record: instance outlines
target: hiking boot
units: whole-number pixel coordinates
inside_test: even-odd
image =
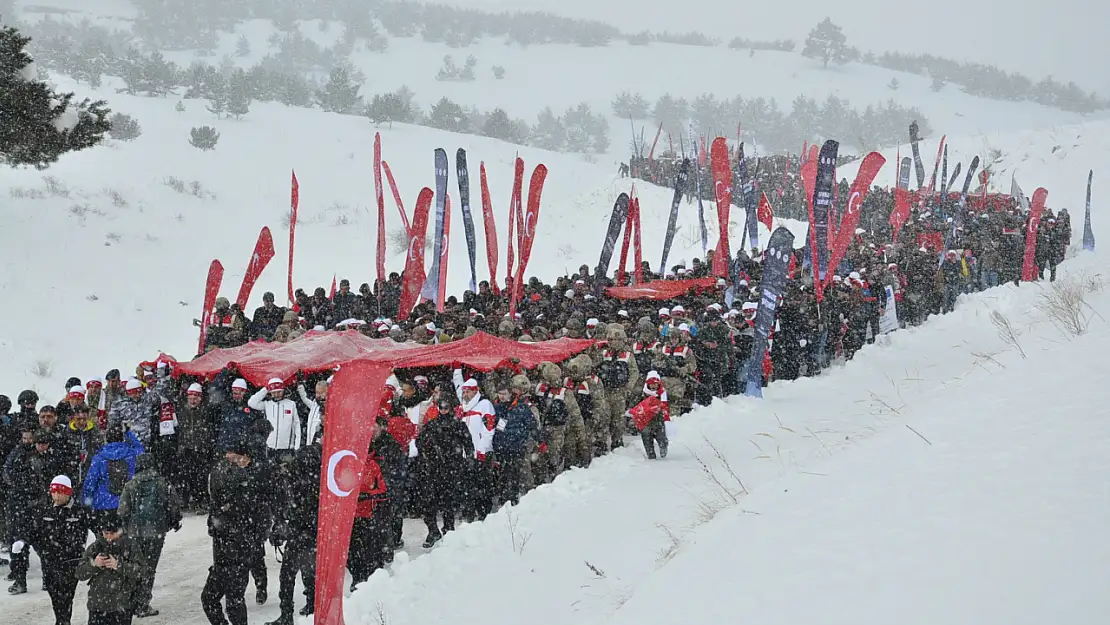
[[[433,533],[429,533],[427,539],[423,542],[423,548],[429,549],[435,545],[438,541],[442,539],[442,534],[438,532]]]
[[[27,589],[26,584],[16,582],[12,584],[8,589],[8,593],[11,595],[18,595],[27,593]]]
[[[266,588],[258,587],[256,589],[256,603],[259,605],[263,605],[267,602],[268,596]]]
[[[144,618],[151,617],[159,615],[159,611],[148,605],[136,609],[134,613],[134,617],[139,618]]]
[[[661,458],[666,458],[668,451],[668,447],[667,443],[659,443],[659,454]]]
[[[275,620],[266,623],[266,625],[294,625],[294,621],[292,615],[286,615],[284,614]]]
[[[307,604],[297,613],[301,616],[310,616],[314,614],[314,606],[311,604]]]

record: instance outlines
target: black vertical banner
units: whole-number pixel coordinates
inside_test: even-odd
[[[774,321],[779,297],[785,288],[790,257],[793,252],[794,235],[785,227],[780,227],[771,234],[765,255],[761,285],[761,296],[754,322],[754,340],[746,367],[746,386],[744,392],[746,396],[762,398],[762,366]]]
[[[828,268],[829,253],[828,244],[829,221],[832,204],[835,181],[835,172],[839,143],[834,140],[829,140],[824,143],[820,151],[816,176],[813,201],[814,211],[814,240],[816,247],[818,266],[817,279],[823,281]]]
[[[661,276],[666,274],[666,265],[673,242],[676,231],[680,202],[684,188],[686,189],[690,163],[689,159],[684,158],[676,175],[674,192],[662,254],[662,258],[658,270]]]

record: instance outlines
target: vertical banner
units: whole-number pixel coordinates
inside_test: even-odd
[[[333,278],[330,289],[329,296],[329,301],[334,301],[334,297],[337,291],[337,277],[333,272]]]
[[[269,228],[264,226],[261,231],[258,238],[250,260],[246,269],[242,283],[235,302],[241,310],[245,311],[245,307],[255,284],[263,271],[275,254],[272,236]]]
[[[381,164],[392,193],[394,199],[400,214],[403,225],[408,236],[412,236],[410,223],[404,208],[401,196],[395,180],[387,162],[383,160]]]
[[[431,189],[425,187],[419,194],[414,211],[400,298],[398,318],[405,321],[418,301],[422,286],[426,279],[424,265],[426,234],[429,219],[429,215],[434,193]]]
[[[1091,218],[1091,195],[1093,176],[1093,168],[1089,173],[1087,184],[1085,213],[1083,237],[1082,242],[1083,249],[1094,252],[1096,245]]]
[[[617,286],[623,286],[626,273],[627,261],[633,228],[633,216],[634,199],[629,199],[628,208],[625,214],[623,239],[621,251],[618,264],[615,275],[615,282]]]
[[[462,213],[465,237],[467,242],[471,273],[469,289],[473,293],[477,294],[476,265],[476,242],[475,231],[470,207],[469,194],[469,177],[465,150],[459,148],[456,155],[457,177],[460,194],[460,208]]]
[[[680,203],[683,191],[686,188],[690,163],[689,159],[684,158],[676,174],[673,198],[666,232],[661,260],[658,269],[659,275],[665,275],[667,262],[676,232]]]
[[[520,230],[521,240],[519,248],[520,256],[513,288],[513,296],[510,302],[510,316],[515,318],[517,304],[523,292],[523,282],[526,268],[529,261],[532,248],[535,238],[543,186],[547,173],[546,165],[540,164],[534,170],[530,181],[527,206],[527,210],[522,221]]]
[[[318,515],[315,598],[315,624],[320,625],[344,625],[343,608],[343,595],[351,532],[368,451],[385,382],[391,371],[390,365],[372,361],[359,360],[341,364],[329,388],[325,419],[328,425],[324,430],[322,445],[323,464],[320,479],[320,495]]]
[[[744,149],[744,144],[740,143],[738,147],[737,181],[740,185],[740,203],[745,207],[745,228],[747,232],[750,251],[758,248],[758,232],[757,199],[752,178],[749,174]]]
[[[901,161],[896,186],[894,190],[894,208],[889,219],[892,230],[891,242],[897,242],[899,234],[903,226],[909,218],[911,209],[911,202],[908,188],[910,180],[912,162],[910,157],[903,157]]]
[[[373,160],[375,195],[378,212],[377,219],[378,228],[377,239],[376,261],[377,283],[375,290],[380,300],[382,289],[386,281],[385,264],[386,249],[385,214],[383,188],[381,177],[381,148],[380,133],[375,133]]]
[[[291,193],[291,206],[289,232],[288,267],[287,282],[288,300],[291,306],[294,302],[293,271],[294,248],[295,242],[295,231],[299,206],[299,184],[294,171],[292,172]]]
[[[650,163],[653,159],[653,154],[661,134],[663,128],[663,124],[661,121],[649,152],[648,159]]]
[[[434,247],[432,265],[421,291],[421,298],[436,302],[437,310],[442,312],[443,303],[439,298],[439,290],[441,267],[445,244],[444,234],[446,214],[446,204],[448,177],[448,165],[446,152],[441,148],[437,148],[435,152],[435,195],[436,211]]]
[[[727,142],[725,138],[719,137],[713,140],[710,154],[720,235],[713,259],[712,274],[721,277],[727,277],[729,260],[731,256],[729,244],[729,218],[732,194],[731,183],[731,172]]]
[[[211,317],[223,278],[224,270],[219,260],[212,260],[210,266],[206,280],[205,293],[203,303],[203,308],[200,320],[200,335],[197,353],[202,354],[204,350],[208,328],[211,324]]]
[[[835,169],[839,145],[836,140],[829,140],[821,147],[817,163],[812,204],[813,210],[810,227],[812,232],[814,285],[818,301],[823,301],[823,282],[828,271],[828,237],[830,212],[835,184]]]
[[[609,224],[598,265],[595,274],[599,279],[608,275],[608,268],[615,249],[617,239],[626,222],[631,201],[627,193],[621,193],[615,202],[610,218]]]
[[[509,207],[509,225],[507,249],[507,280],[512,279],[514,275],[514,264],[516,257],[514,253],[514,242],[519,251],[519,236],[514,231],[514,227],[518,230],[523,227],[518,218],[521,200],[524,168],[524,161],[517,156],[514,163],[514,179]]]
[[[879,171],[885,165],[885,158],[877,152],[871,152],[863,160],[860,166],[856,177],[851,187],[845,213],[837,229],[837,234],[832,247],[828,266],[832,269],[825,275],[825,288],[832,284],[832,275],[853,240],[861,216],[863,203],[874,179]]]
[[[911,149],[916,177],[918,190],[921,190],[924,186],[924,180],[925,174],[924,165],[920,153],[918,130],[918,125],[915,120],[909,127],[909,136],[911,145]]]
[[[639,202],[638,198],[633,198],[631,210],[633,227],[634,267],[633,274],[635,283],[640,284],[644,282],[643,265],[641,235],[641,222]]]
[[[747,379],[745,395],[749,397],[762,398],[762,385],[763,363],[775,317],[779,297],[785,288],[789,262],[793,254],[794,235],[785,227],[780,227],[772,233],[764,256],[763,275],[761,283],[761,296],[754,322],[754,340],[746,367]]]
[[[701,182],[701,166],[703,155],[699,150],[699,144],[691,123],[689,130],[689,136],[694,157],[695,188],[698,210],[699,229],[701,241],[702,253],[703,257],[707,254],[708,248],[708,238],[707,229],[705,224],[704,211]]]
[[[446,301],[446,293],[448,270],[450,243],[450,237],[452,218],[450,195],[448,194],[445,199],[445,213],[443,243],[440,261],[440,267],[438,289],[437,311],[443,313]]]
[[[1029,211],[1029,220],[1026,231],[1026,240],[1022,276],[1022,281],[1033,281],[1039,278],[1039,272],[1035,262],[1035,254],[1040,220],[1044,210],[1048,192],[1043,188],[1037,188],[1034,193],[1031,207]]]
[[[498,253],[498,245],[495,218],[488,186],[486,170],[484,162],[480,162],[480,188],[483,213],[485,238],[486,242],[487,260],[490,273],[490,282],[491,290],[497,295],[500,291],[497,281]]]

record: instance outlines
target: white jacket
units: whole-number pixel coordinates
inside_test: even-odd
[[[300,417],[295,404],[292,400],[285,398],[279,401],[275,401],[266,399],[268,391],[264,386],[250,398],[247,403],[251,409],[263,411],[267,420],[271,425],[273,429],[266,442],[268,448],[278,450],[297,450],[301,445]]]
[[[468,403],[462,399],[462,385],[464,381],[461,370],[455,369],[453,379],[459,399],[463,409],[462,421],[466,424],[471,435],[475,451],[475,457],[483,460],[485,455],[492,451],[494,430],[496,423],[495,409],[491,402],[483,398],[479,391]]]
[[[298,384],[297,391],[302,401],[310,410],[307,420],[306,436],[307,440],[306,443],[311,444],[314,440],[317,430],[322,427],[323,419],[323,412],[318,402],[309,397],[303,384]],[[320,440],[322,441],[322,431]]]

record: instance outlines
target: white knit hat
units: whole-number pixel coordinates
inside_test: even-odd
[[[142,383],[136,378],[130,378],[126,383],[125,387],[125,391],[137,390],[142,388]]]
[[[238,389],[247,390],[248,388],[247,382],[242,378],[238,378],[232,383],[231,388],[234,389]]]
[[[191,394],[202,395],[203,393],[203,388],[201,384],[197,383],[192,383],[187,390],[187,394]]]

